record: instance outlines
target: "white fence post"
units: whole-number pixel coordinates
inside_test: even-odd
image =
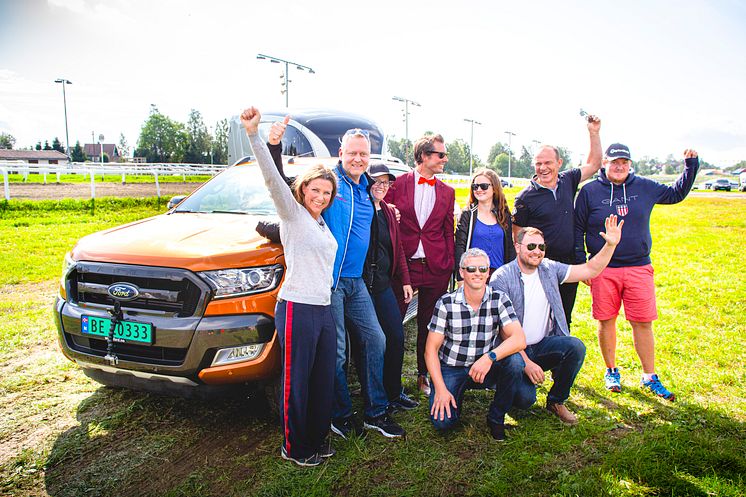
[[[3,168],[2,171],[3,176],[4,188],[5,199],[6,201],[10,200],[10,196],[8,178],[8,172],[7,170]]]
[[[154,174],[156,189],[158,199],[160,199],[161,195],[160,193],[160,189],[158,177],[158,173],[156,170]]]

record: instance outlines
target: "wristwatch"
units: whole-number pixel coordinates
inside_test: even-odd
[[[494,351],[490,350],[488,354],[489,359],[493,361],[493,362],[497,360],[497,357]]]

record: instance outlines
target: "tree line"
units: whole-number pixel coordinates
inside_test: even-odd
[[[530,178],[534,175],[533,157],[538,147],[530,149],[525,146],[521,146],[520,155],[516,156],[506,143],[498,142],[491,147],[487,157],[484,161],[476,154],[472,157],[472,170],[483,166],[494,170],[501,176],[508,176],[508,168],[511,177]],[[632,162],[636,174],[642,175],[665,174],[677,174],[683,171],[684,161],[670,154],[663,160],[646,156]],[[469,175],[469,144],[460,138],[450,142],[446,143],[446,148],[448,152],[448,162],[444,168],[445,173]],[[414,168],[413,141],[393,136],[387,140],[390,155],[400,159]],[[582,164],[572,164],[569,151],[564,147],[558,146],[559,155],[563,162],[562,171],[571,167],[578,167]],[[746,167],[746,160],[724,169],[726,171],[735,171]],[[700,159],[700,168],[705,169],[716,168],[712,164]]]

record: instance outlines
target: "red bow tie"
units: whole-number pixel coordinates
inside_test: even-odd
[[[431,186],[434,186],[436,182],[436,178],[432,177],[431,179],[427,179],[421,176],[420,175],[418,182],[418,184],[427,184]]]

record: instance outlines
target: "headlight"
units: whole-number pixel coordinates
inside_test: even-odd
[[[276,264],[271,266],[256,267],[239,269],[225,269],[213,271],[206,271],[199,274],[211,282],[216,289],[216,298],[222,298],[233,297],[269,291],[277,287],[282,278],[283,270],[282,265]]]
[[[61,283],[62,287],[65,287],[67,278],[70,272],[75,268],[76,262],[72,257],[70,252],[68,252],[63,259],[62,268]]]

